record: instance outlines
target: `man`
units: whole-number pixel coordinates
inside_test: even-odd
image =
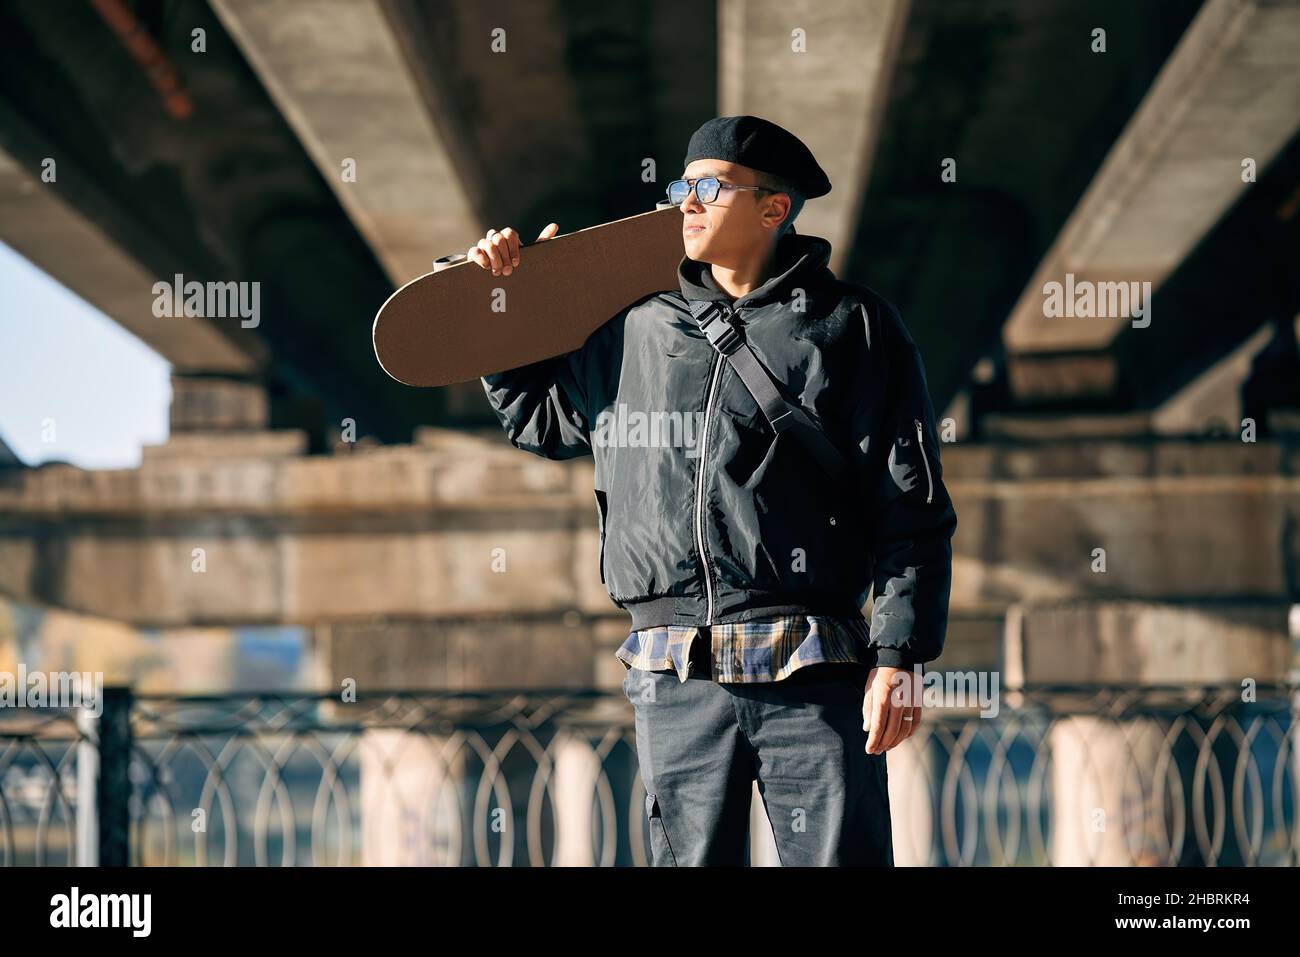
[[[623,686],[636,711],[636,741],[655,865],[739,864],[746,861],[751,782],[757,779],[782,864],[893,864],[885,752],[915,732],[922,711],[914,667],[936,659],[944,646],[956,515],[943,483],[934,413],[917,349],[893,306],[870,289],[839,281],[827,267],[830,243],[792,230],[803,201],[829,193],[831,183],[804,144],[786,130],[756,116],[710,119],[690,138],[682,176],[666,192],[683,213],[684,256],[678,268],[680,290],[658,293],[622,310],[572,353],[483,378],[486,392],[513,446],[555,460],[593,453],[601,544],[600,571],[613,601],[632,615],[633,631],[617,654],[628,669]],[[491,231],[467,255],[484,268],[508,277],[522,260],[515,231]],[[735,352],[743,341],[804,428],[774,428],[784,417],[752,392],[755,364],[743,375]],[[619,410],[682,424],[678,430],[617,430]],[[875,586],[870,628],[860,610]]]

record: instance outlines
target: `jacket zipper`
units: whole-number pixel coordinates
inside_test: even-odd
[[[703,568],[706,597],[706,624],[711,626],[714,606],[714,598],[708,561],[705,549],[703,517],[703,503],[704,477],[707,458],[707,442],[710,429],[712,407],[724,361],[722,355],[714,350],[710,384],[707,394],[704,419],[701,432],[699,465],[697,469],[695,506],[696,542]],[[723,310],[724,320],[729,320],[731,315],[730,310]]]
[[[914,419],[916,430],[918,447],[920,450],[927,477],[927,485],[928,489],[926,502],[931,504],[933,493],[933,482],[929,465],[925,454],[923,438],[922,424],[919,419]]]

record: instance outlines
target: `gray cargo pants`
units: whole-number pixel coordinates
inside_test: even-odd
[[[752,783],[756,778],[782,866],[893,865],[886,754],[866,755],[862,708],[868,667],[835,663],[803,666],[781,682],[722,685],[694,672],[682,683],[674,672],[628,669],[622,689],[634,707],[636,743],[654,866],[738,866],[746,863]]]

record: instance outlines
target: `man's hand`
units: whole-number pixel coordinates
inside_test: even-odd
[[[513,268],[520,266],[520,244],[518,234],[513,228],[507,227],[499,232],[494,229],[489,229],[485,237],[475,246],[467,250],[467,258],[485,269],[490,268],[493,275],[511,275]],[[558,231],[558,223],[549,223],[538,236],[539,241],[553,238]]]
[[[869,731],[865,751],[869,754],[882,754],[914,734],[921,721],[922,703],[921,689],[912,670],[889,667],[875,667],[869,673],[863,707],[864,729]]]

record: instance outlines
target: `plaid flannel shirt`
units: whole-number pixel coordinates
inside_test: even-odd
[[[672,669],[683,683],[688,677],[692,643],[701,636],[711,644],[711,680],[727,683],[775,682],[810,664],[828,662],[849,662],[875,666],[875,654],[869,644],[869,625],[865,620],[802,615],[793,615],[761,620],[708,626],[666,625],[633,631],[615,654],[626,666],[649,671]]]

